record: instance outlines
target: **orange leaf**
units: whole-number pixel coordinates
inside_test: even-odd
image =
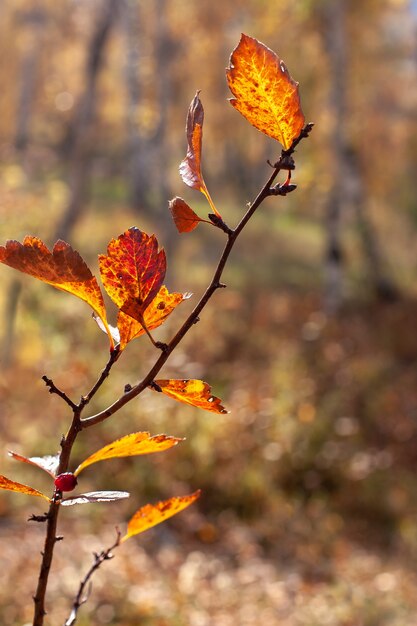
[[[206,197],[214,213],[219,217],[221,217],[214,205],[203,178],[201,170],[202,142],[202,130],[204,118],[204,110],[199,95],[198,90],[189,107],[186,123],[187,149],[187,153],[185,158],[181,163],[179,169],[181,177],[184,183],[193,188],[203,193]]]
[[[171,212],[177,229],[179,233],[190,232],[196,228],[199,222],[206,221],[201,219],[182,198],[176,197],[169,202],[169,208]]]
[[[31,487],[11,480],[4,476],[0,475],[0,489],[8,490],[21,493],[23,494],[42,497],[43,498],[50,502],[50,498],[44,494],[35,489]]]
[[[201,491],[199,490],[192,494],[180,497],[173,497],[165,501],[161,501],[154,505],[148,504],[140,508],[129,521],[126,535],[121,539],[121,543],[133,536],[143,532],[180,512],[189,506],[200,497]]]
[[[220,398],[216,397],[211,394],[211,388],[209,384],[203,381],[194,379],[182,380],[163,380],[159,379],[154,381],[155,385],[150,387],[155,390],[159,391],[172,398],[178,401],[186,403],[211,412],[222,414],[229,413],[222,405]]]
[[[156,296],[143,314],[143,320],[148,330],[152,330],[160,326],[173,311],[182,301],[191,297],[191,294],[187,293],[183,294],[179,293],[169,293],[166,287],[162,286]],[[130,341],[144,334],[145,331],[141,323],[131,316],[120,311],[118,315],[117,325],[119,332],[120,350],[123,350]],[[134,315],[134,310],[130,312]]]
[[[147,454],[153,453],[165,450],[177,445],[183,439],[167,436],[162,434],[151,437],[149,432],[136,432],[123,437],[113,442],[102,448],[90,456],[78,466],[74,473],[75,477],[79,475],[81,471],[90,465],[97,462],[113,458],[117,458]]]
[[[163,282],[166,270],[166,261],[164,249],[158,250],[158,243],[154,235],[150,236],[133,226],[116,239],[111,240],[107,250],[108,256],[99,255],[99,263],[102,282],[109,296],[123,312],[133,317],[141,317],[158,292]]]
[[[103,326],[107,329],[106,313],[102,294],[96,279],[80,255],[67,243],[61,240],[56,242],[51,252],[40,239],[30,236],[26,236],[22,244],[14,240],[7,241],[5,246],[0,246],[0,262],[49,284],[58,289],[71,293],[88,303],[103,322]],[[112,344],[110,333],[108,333],[111,342]]]
[[[292,79],[285,65],[273,51],[257,40],[246,35],[242,34],[239,44],[232,53],[226,74],[229,87],[235,97],[230,99],[231,104],[256,128],[267,135],[279,141],[285,149],[289,148],[294,140],[299,136],[304,124],[304,116],[301,108],[297,82]]]

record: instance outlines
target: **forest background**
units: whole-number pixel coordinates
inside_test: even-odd
[[[179,180],[178,165],[185,153],[184,119],[190,100],[199,88],[206,112],[203,152],[205,179],[226,222],[234,223],[268,176],[267,160],[279,157],[275,143],[254,130],[229,106],[224,70],[242,31],[261,40],[283,58],[300,87],[303,110],[316,129],[296,154],[298,190],[288,197],[268,200],[238,245],[225,276],[227,285],[165,367],[165,376],[208,379],[231,413],[213,416],[150,394],[140,406],[133,403],[80,443],[80,459],[133,428],[188,438],[170,454],[135,462],[114,460],[92,475],[91,487],[134,490],[136,504],[202,488],[203,498],[187,512],[137,539],[97,576],[92,596],[80,615],[80,624],[223,626],[262,623],[266,626],[370,626],[416,624],[417,499],[417,337],[416,333],[417,213],[417,5],[406,0],[303,0],[210,2],[206,0],[70,0],[37,2],[4,0],[0,6],[0,242],[36,234],[50,246],[60,236],[79,250],[92,268],[109,240],[133,225],[156,235],[168,254],[168,288],[196,294],[155,335],[164,341],[207,284],[221,245],[213,228],[178,236],[168,210],[168,199],[180,194],[197,210],[205,210],[202,199]],[[1,282],[0,472],[10,476],[9,448],[28,455],[53,454],[67,423],[60,400],[49,395],[40,377],[45,373],[76,399],[88,388],[106,362],[106,343],[82,303],[2,267]],[[0,501],[1,564],[8,576],[0,591],[1,623],[5,626],[29,622],[43,529],[25,521],[34,508],[24,497],[2,494]],[[64,614],[94,551],[112,543],[115,527],[132,513],[129,504],[68,511],[51,588],[55,612]],[[97,409],[109,404],[127,382],[134,382],[154,358],[154,348],[143,339],[130,347],[96,402]],[[15,465],[13,477],[42,489],[42,477]]]

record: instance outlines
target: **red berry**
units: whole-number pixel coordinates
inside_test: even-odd
[[[55,479],[54,483],[57,489],[62,492],[69,491],[73,490],[77,484],[77,479],[72,472],[65,472],[67,473],[62,473],[58,475]]]

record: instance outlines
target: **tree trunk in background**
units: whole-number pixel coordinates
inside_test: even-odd
[[[46,15],[41,7],[35,7],[22,14],[20,21],[26,45],[20,64],[20,77],[16,111],[16,125],[14,141],[14,145],[19,154],[21,162],[25,163],[25,156],[30,136],[30,125],[38,75],[38,68],[43,34],[46,21]],[[5,368],[10,367],[13,361],[14,335],[15,324],[21,290],[21,281],[17,277],[8,285],[3,316],[0,363]]]
[[[68,156],[70,175],[70,199],[68,205],[56,230],[56,237],[66,240],[85,209],[90,176],[92,143],[91,141],[95,110],[97,78],[103,61],[104,49],[117,14],[118,0],[104,0],[97,16],[96,26],[92,35],[88,50],[85,71],[85,88],[74,117],[67,139],[65,147]]]
[[[123,20],[126,44],[126,64],[125,71],[127,91],[127,105],[126,118],[127,122],[130,188],[131,205],[137,211],[146,211],[158,224],[158,234],[166,247],[172,239],[171,235],[175,230],[167,207],[171,194],[168,182],[167,169],[169,161],[169,149],[166,137],[167,120],[172,93],[171,64],[177,49],[170,35],[166,13],[167,5],[166,0],[155,0],[154,12],[155,28],[154,42],[155,50],[155,58],[154,62],[156,70],[152,78],[155,86],[155,107],[157,107],[157,121],[151,134],[146,135],[141,125],[140,118],[138,113],[145,88],[141,83],[140,70],[142,33],[144,28],[142,24],[143,14],[141,10],[144,4],[139,0],[123,0]]]
[[[341,225],[344,191],[343,176],[346,140],[345,141],[346,123],[346,72],[347,68],[346,47],[346,7],[345,0],[327,0],[323,7],[324,29],[324,41],[328,55],[329,63],[329,107],[332,115],[333,133],[331,141],[331,163],[332,185],[328,198],[326,223],[327,227],[327,240],[325,264],[325,308],[332,313],[339,309],[342,301],[344,288],[343,281],[343,254],[341,240]]]
[[[38,76],[38,68],[43,34],[46,22],[46,18],[43,8],[34,8],[23,15],[21,21],[26,39],[26,48],[21,61],[20,84],[16,110],[16,127],[14,144],[16,149],[22,153],[25,151],[29,140],[31,115],[36,88],[36,84]]]

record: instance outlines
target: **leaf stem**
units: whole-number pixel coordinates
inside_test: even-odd
[[[198,320],[200,314],[217,289],[221,287],[221,278],[226,264],[237,238],[264,200],[271,195],[271,187],[276,177],[282,169],[288,169],[287,163],[301,139],[308,136],[314,124],[307,124],[292,144],[287,150],[282,150],[279,160],[274,164],[274,168],[270,176],[234,230],[230,230],[227,235],[227,241],[220,258],[216,269],[209,285],[198,303],[172,339],[167,345],[154,364],[142,380],[126,392],[110,406],[96,414],[81,420],[82,429],[88,428],[105,420],[114,414],[148,387],[160,371],[172,352],[191,328]]]

